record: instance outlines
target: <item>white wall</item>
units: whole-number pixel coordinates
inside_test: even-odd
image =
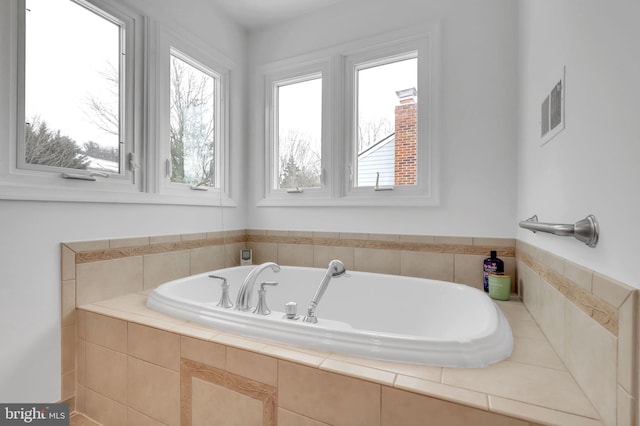
[[[518,158],[518,220],[537,214],[541,221],[573,223],[589,214],[596,216],[601,228],[600,242],[596,248],[589,248],[577,240],[519,230],[518,238],[594,270],[640,288],[640,268],[636,267],[640,256],[640,228],[634,225],[640,216],[640,119],[640,58],[637,53],[640,36],[640,3],[635,0],[615,0],[610,2],[559,0],[522,0],[520,7],[520,67]],[[544,95],[566,64],[566,128],[546,145],[540,146],[540,108]]]
[[[232,193],[239,208],[221,208],[130,204],[64,203],[15,201],[0,201],[0,347],[0,402],[54,402],[60,399],[60,242],[139,236],[190,233],[228,229],[242,229],[246,227],[242,187],[246,184],[241,173],[245,134],[244,117],[246,91],[242,83],[245,78],[246,32],[214,9],[210,1],[194,0],[177,2],[170,0],[132,0],[121,2],[160,22],[185,30],[228,57],[238,66],[231,74],[231,123]],[[9,112],[14,106],[9,104],[8,61],[2,60],[0,66],[0,143],[8,144]],[[8,11],[9,2],[3,1],[0,5],[0,31],[6,31],[14,18]],[[3,34],[0,38],[0,56],[8,58],[10,39]]]
[[[384,33],[422,25],[438,20],[441,27],[441,80],[442,84],[440,157],[440,193],[441,203],[439,207],[339,208],[299,208],[251,207],[260,195],[253,190],[261,188],[264,177],[255,171],[262,170],[263,139],[261,129],[252,128],[253,164],[249,169],[254,188],[249,188],[249,223],[253,228],[447,235],[514,237],[516,224],[515,160],[516,155],[517,29],[517,6],[512,0],[473,1],[469,0],[394,0],[356,0],[336,4],[313,14],[282,24],[249,33],[249,59],[251,72],[261,65]],[[252,122],[264,111],[255,106]],[[264,90],[254,85],[251,91]]]

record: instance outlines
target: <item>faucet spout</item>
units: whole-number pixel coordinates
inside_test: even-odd
[[[346,269],[343,263],[338,260],[332,260],[329,264],[328,268],[321,282],[318,287],[314,296],[308,308],[308,313],[303,319],[304,322],[317,323],[317,318],[315,315],[315,311],[321,299],[327,288],[331,278],[337,278],[342,276],[346,273]]]
[[[256,281],[261,272],[266,269],[270,269],[277,273],[280,271],[280,266],[273,262],[266,262],[254,268],[247,276],[243,282],[236,299],[236,310],[243,311],[247,311],[251,309],[251,298]]]

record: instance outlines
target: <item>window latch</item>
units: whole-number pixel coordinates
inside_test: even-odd
[[[62,178],[66,179],[77,180],[92,181],[96,181],[96,176],[105,178],[109,178],[109,174],[104,172],[93,172],[88,175],[77,173],[62,173]]]
[[[293,194],[302,193],[304,192],[302,188],[297,187],[293,189],[289,189],[288,188],[287,193]]]

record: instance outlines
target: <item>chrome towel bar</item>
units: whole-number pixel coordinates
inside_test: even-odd
[[[595,216],[590,215],[574,224],[559,224],[538,222],[538,217],[535,215],[526,220],[518,222],[520,227],[535,232],[539,231],[561,236],[573,236],[578,240],[583,242],[590,247],[595,247],[598,241],[599,233],[599,228]]]

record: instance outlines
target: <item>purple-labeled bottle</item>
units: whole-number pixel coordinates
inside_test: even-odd
[[[489,293],[489,287],[488,278],[489,274],[504,274],[504,262],[497,257],[497,251],[491,250],[489,258],[484,259],[483,265],[484,285],[484,291]]]

